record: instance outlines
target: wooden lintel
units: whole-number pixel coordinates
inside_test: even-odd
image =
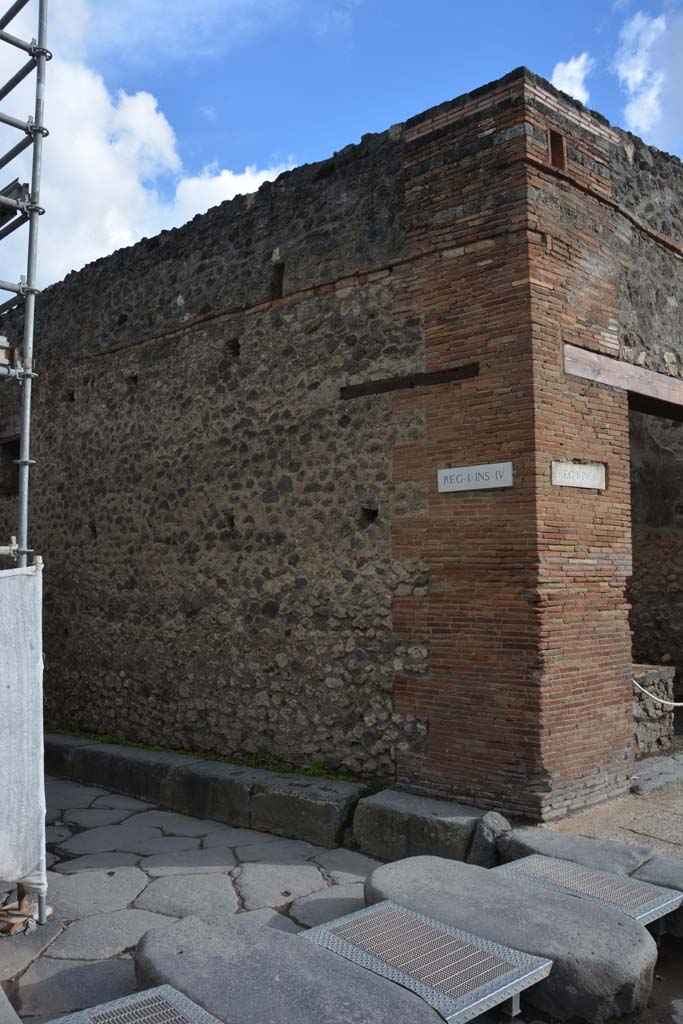
[[[340,388],[340,399],[346,400],[418,387],[426,387],[473,378],[479,374],[479,363],[474,363],[453,368],[425,373],[419,372],[401,376],[370,381],[355,385],[344,386]]]
[[[564,365],[567,373],[589,380],[614,387],[664,403],[670,406],[683,406],[683,380],[671,377],[665,374],[653,371],[607,356],[566,343],[564,343]]]

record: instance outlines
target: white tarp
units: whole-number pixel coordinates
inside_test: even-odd
[[[0,712],[2,724],[2,737],[0,741],[0,878],[9,882],[20,882],[35,892],[46,893],[45,824],[45,797],[43,771],[43,741],[42,566],[39,562],[38,566],[0,571]]]

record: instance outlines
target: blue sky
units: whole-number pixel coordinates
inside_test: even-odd
[[[361,0],[356,4],[336,5],[347,16],[329,20],[324,31],[315,18],[315,4],[300,3],[298,12],[270,24],[235,46],[229,46],[230,25],[226,19],[224,43],[217,39],[214,50],[188,58],[181,52],[158,63],[149,55],[96,63],[111,89],[149,90],[173,124],[186,166],[195,170],[214,159],[232,168],[254,163],[260,167],[292,156],[297,163],[319,159],[370,131],[379,131],[435,104],[481,85],[522,64],[550,79],[556,64],[588,51],[596,66],[587,79],[591,105],[617,124],[624,124],[625,95],[613,70],[620,32],[630,17],[640,10],[652,18],[683,12],[683,4],[622,4],[577,0],[570,6],[534,0],[468,3],[450,0]]]
[[[117,248],[176,224],[239,192],[251,191],[286,167],[323,158],[349,143],[487,82],[523,63],[660,148],[683,155],[683,0],[577,0],[570,6],[532,0],[482,0],[478,4],[451,0],[245,0],[50,0],[53,62],[49,65],[47,119],[52,133],[45,147],[44,227],[40,261],[44,284]],[[13,26],[30,34],[32,2]],[[30,96],[20,95],[18,114],[26,114]]]

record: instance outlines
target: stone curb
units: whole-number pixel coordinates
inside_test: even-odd
[[[69,778],[91,786],[98,786],[131,796],[183,814],[215,820],[226,824],[257,829],[331,848],[341,845],[359,799],[371,791],[359,784],[271,772],[218,762],[209,762],[187,755],[146,750],[114,744],[107,744],[56,734],[45,734],[45,766],[48,773]]]
[[[354,838],[360,850],[367,855],[379,860],[392,861],[425,854],[463,861],[467,858],[477,826],[485,812],[473,807],[392,790],[386,790],[360,800],[354,816]]]

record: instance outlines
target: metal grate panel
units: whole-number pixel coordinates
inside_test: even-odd
[[[559,891],[604,905],[609,905],[644,924],[649,923],[673,911],[683,903],[683,893],[646,883],[620,874],[595,870],[572,862],[540,855],[532,855],[494,869],[499,874],[533,881],[546,888]]]
[[[165,985],[58,1018],[58,1024],[221,1024],[216,1019],[171,986]]]
[[[310,930],[302,936],[414,992],[430,1005],[448,1022],[465,1022],[512,997],[549,974],[553,961],[532,956],[488,941],[450,927],[413,911],[387,901]]]

